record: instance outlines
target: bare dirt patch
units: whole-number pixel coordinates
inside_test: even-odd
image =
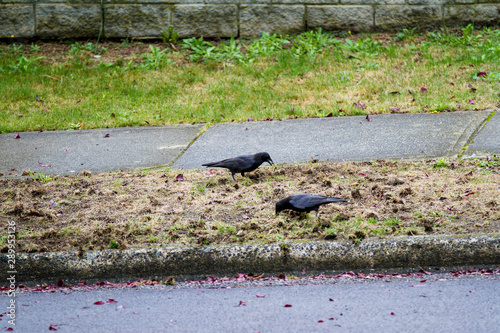
[[[17,225],[17,242],[20,251],[29,252],[69,250],[85,250],[173,244],[200,245],[249,242],[273,242],[287,240],[341,240],[350,239],[357,242],[369,238],[401,235],[495,233],[500,232],[500,158],[494,158],[490,161],[468,160],[413,162],[380,161],[356,163],[318,163],[263,167],[234,183],[226,170],[161,171],[121,172],[98,174],[83,172],[76,176],[57,177],[47,181],[33,180],[30,176],[23,179],[0,179],[0,249],[6,251],[7,221],[15,221]],[[350,199],[351,204],[333,204],[322,206],[318,217],[286,211],[278,216],[273,215],[275,203],[286,196],[301,192],[326,195]]]

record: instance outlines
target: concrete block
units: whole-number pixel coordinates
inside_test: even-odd
[[[0,4],[0,38],[13,37],[32,37],[35,32],[35,22],[33,5],[23,4],[8,5]]]
[[[290,33],[294,34],[304,32],[306,27],[305,20],[305,6],[301,5],[253,5],[255,6],[242,5],[240,8],[240,37],[253,37],[260,36],[264,32],[285,34]]]
[[[46,38],[70,38],[97,37],[99,33],[101,21],[101,11],[100,4],[86,5],[47,4],[36,5],[36,32],[38,36]]]
[[[344,5],[399,5],[406,4],[406,0],[341,0],[341,4]]]
[[[399,29],[407,27],[438,27],[442,25],[442,6],[412,6],[404,5],[402,6],[375,6],[375,24],[378,29]]]
[[[479,4],[475,5],[458,5],[446,6],[444,9],[444,20],[448,26],[466,25],[470,23],[495,25],[499,23],[500,19],[500,4]]]
[[[171,13],[168,5],[155,5],[147,4],[135,5],[121,4],[115,5],[111,4],[104,6],[104,11],[105,23],[104,27],[106,37],[123,37],[152,36],[161,36],[161,31],[170,27],[170,19]]]
[[[325,31],[338,30],[361,31],[369,31],[374,28],[373,13],[373,6],[307,6],[307,19],[308,29],[316,29],[320,28]]]
[[[237,21],[237,5],[220,5],[179,5],[173,6],[172,13],[172,25],[174,29],[179,35],[179,37],[226,37],[237,36],[238,32]]]

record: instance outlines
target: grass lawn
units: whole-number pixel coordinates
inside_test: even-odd
[[[17,222],[17,244],[22,252],[73,250],[88,250],[176,244],[193,246],[252,242],[265,243],[295,240],[350,240],[357,242],[372,238],[384,238],[402,235],[500,233],[500,189],[500,158],[494,157],[489,160],[443,160],[422,162],[380,161],[353,163],[331,163],[270,166],[262,167],[235,182],[226,170],[201,170],[183,171],[181,182],[178,171],[114,172],[93,175],[86,171],[74,176],[0,180],[0,220]],[[320,194],[349,199],[350,204],[331,204],[320,207],[319,216],[283,211],[277,217],[274,213],[276,202],[289,195],[301,192]],[[0,251],[7,249],[7,227],[0,230]]]
[[[470,26],[460,30],[428,32],[419,34],[412,30],[405,30],[397,34],[364,34],[352,36],[348,33],[309,32],[296,36],[281,36],[265,34],[257,40],[232,40],[216,42],[192,38],[167,43],[157,42],[149,44],[131,41],[96,43],[70,42],[35,42],[28,44],[3,43],[0,47],[0,87],[3,96],[0,102],[0,133],[24,131],[82,129],[129,126],[147,126],[198,122],[207,123],[285,118],[360,115],[368,114],[493,109],[499,104],[500,72],[500,30],[489,28],[477,30]]]

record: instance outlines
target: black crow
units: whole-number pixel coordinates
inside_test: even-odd
[[[245,172],[249,172],[253,171],[259,167],[262,163],[267,162],[272,166],[273,162],[270,156],[267,152],[261,152],[253,155],[248,155],[227,159],[221,161],[202,164],[202,166],[211,167],[220,167],[229,169],[231,171],[233,180],[235,180],[234,175],[236,173],[240,173],[243,177]]]
[[[318,214],[319,206],[325,204],[337,202],[349,202],[349,200],[331,197],[330,197],[300,193],[300,194],[293,195],[285,198],[276,203],[276,214],[279,214],[280,211],[288,209],[293,210],[299,212],[309,212],[313,210],[316,211],[316,217]]]

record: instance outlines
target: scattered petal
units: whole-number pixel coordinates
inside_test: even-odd
[[[252,119],[251,117],[247,119],[249,123],[250,122],[255,121],[253,119],[253,117]]]
[[[49,328],[50,331],[57,331],[57,329],[54,325],[50,325]]]
[[[374,121],[368,116],[370,115],[366,115],[366,120],[369,122]]]
[[[43,100],[38,97],[40,96],[36,95],[36,100],[39,102],[43,102]]]
[[[328,319],[330,320],[334,320],[334,318],[332,317],[330,318]]]
[[[425,279],[423,280],[421,280],[420,283],[424,283],[428,280]]]
[[[95,304],[93,305],[102,305],[106,303],[103,301],[97,301],[93,303]]]
[[[335,299],[330,298],[329,301],[333,301],[331,302],[339,300],[339,298],[333,298]]]
[[[13,329],[14,328],[10,327],[5,330],[7,331],[13,331]]]
[[[478,74],[477,72],[477,77],[486,77],[487,75],[487,73],[485,72],[479,72]]]
[[[49,167],[52,165],[50,164],[43,164],[39,162],[37,163],[42,167]]]
[[[63,279],[59,279],[57,283],[58,288],[59,287],[63,287],[64,285],[64,280]]]
[[[21,138],[18,132],[14,137],[14,139],[20,139]]]
[[[260,298],[264,298],[266,296],[264,295],[256,294],[256,297]]]
[[[234,307],[246,306],[245,302],[244,301],[240,301],[238,305]]]
[[[116,303],[118,302],[113,299],[114,298],[109,298],[107,302],[105,303],[112,304]]]
[[[104,138],[106,138],[110,137],[110,134],[108,133],[104,135]]]
[[[450,82],[450,85],[454,86],[455,84],[452,82]]]
[[[391,111],[396,111],[394,112],[400,111],[400,108],[396,107],[394,107],[390,106],[389,109]]]
[[[395,315],[395,313],[393,312],[391,312],[391,315]]]
[[[362,102],[356,102],[358,103],[353,103],[353,106],[360,107],[358,108],[364,109],[368,107]]]
[[[290,304],[285,304],[284,308],[285,307],[292,307],[292,305]]]
[[[469,100],[470,105],[471,104],[475,104],[474,100],[470,99]]]
[[[318,320],[318,323],[323,323],[325,321],[321,320]]]
[[[324,117],[333,117],[333,113],[331,112]]]
[[[424,93],[428,91],[427,90],[425,87],[421,87],[420,90],[420,91]]]
[[[472,91],[476,91],[478,89],[474,88],[471,84],[468,84],[468,86]]]
[[[469,196],[473,194],[475,194],[475,192],[468,192],[470,193],[466,193],[465,196]]]
[[[248,215],[244,214],[242,216],[243,219],[249,219],[250,217]]]
[[[211,174],[215,173],[215,169],[210,169],[209,172]]]
[[[184,181],[184,179],[183,174],[178,174],[176,177],[174,182]]]

